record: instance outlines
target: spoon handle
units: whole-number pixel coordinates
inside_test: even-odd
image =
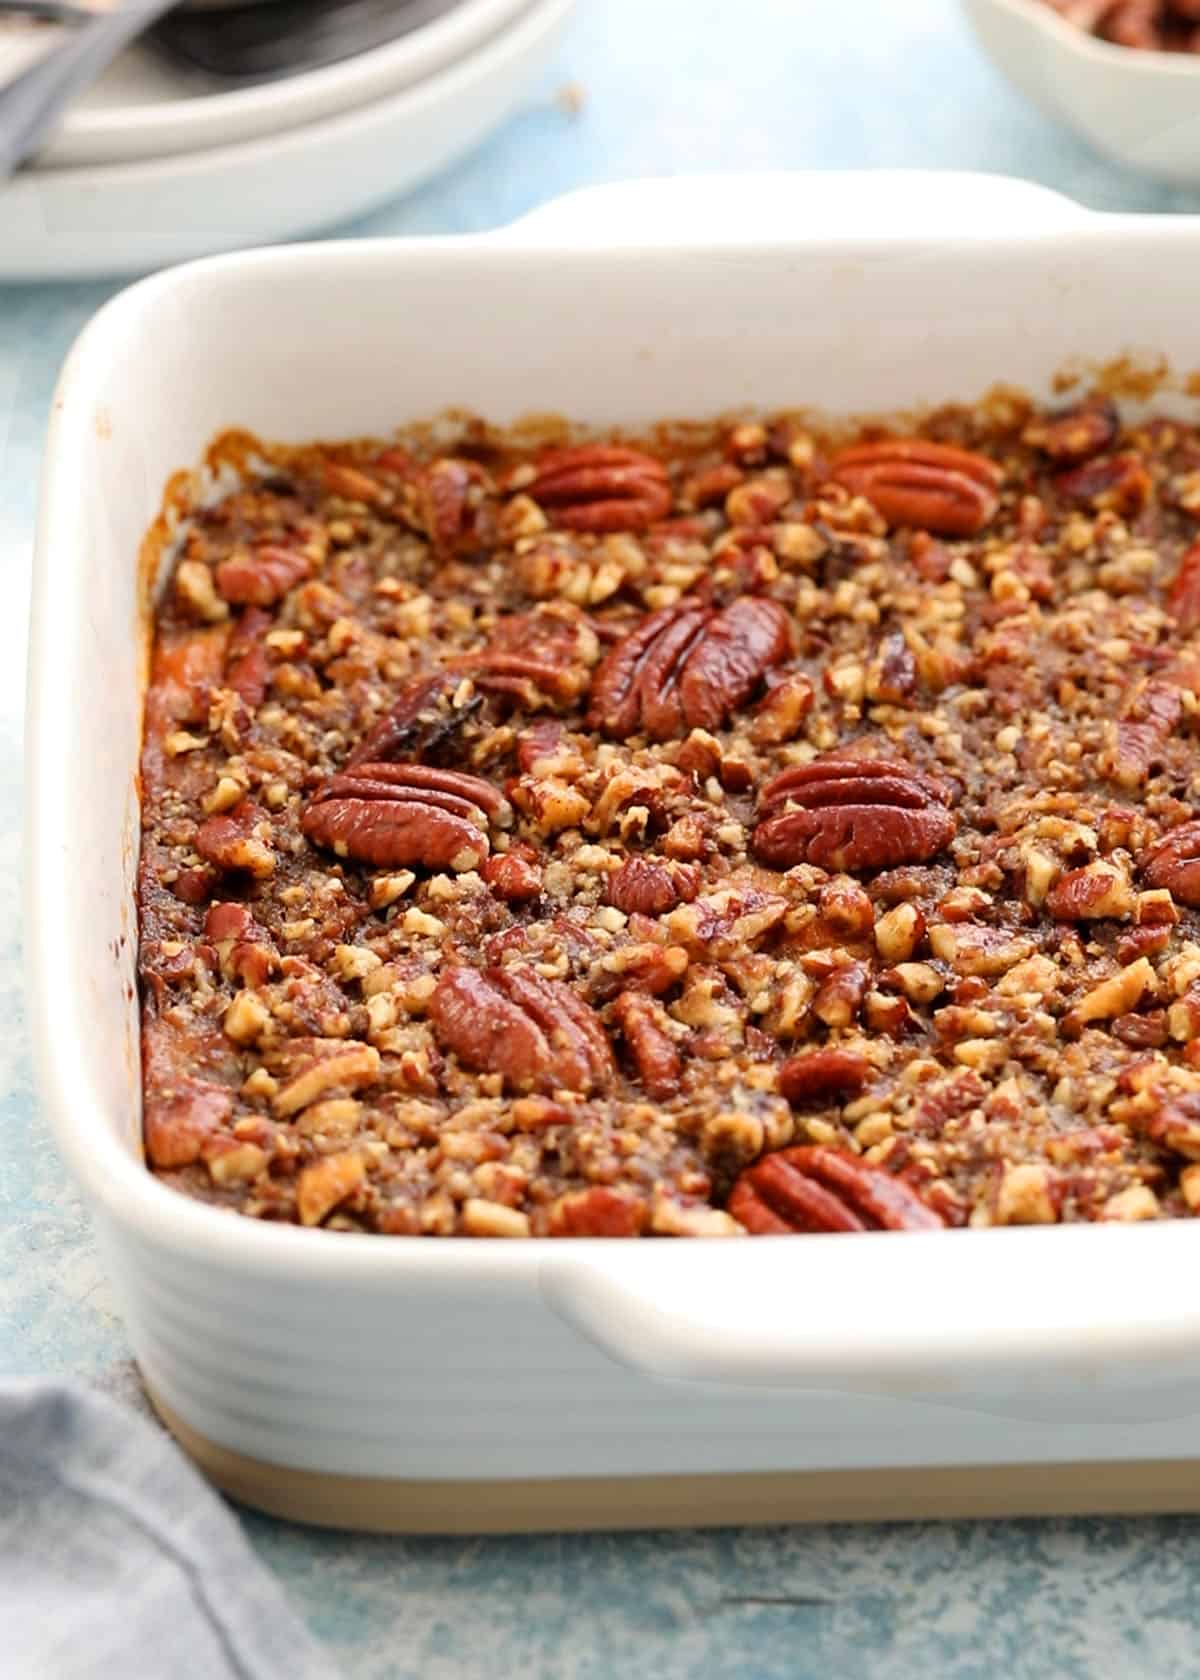
[[[62,42],[0,89],[0,181],[6,178],[38,150],[71,100],[97,77],[127,45],[170,8],[175,0],[128,0],[120,9],[100,14],[80,25]]]
[[[61,24],[73,25],[85,22],[95,15],[95,11],[87,5],[70,0],[0,0],[0,18],[14,17]]]

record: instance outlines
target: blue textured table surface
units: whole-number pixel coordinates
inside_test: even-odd
[[[608,1675],[898,1679],[910,1676],[1192,1676],[1200,1624],[1200,1521],[1168,1520],[791,1529],[704,1534],[408,1542],[314,1533],[248,1517],[250,1537],[351,1680],[489,1675],[595,1680]],[[436,233],[489,228],[577,184],[648,174],[744,168],[894,166],[980,169],[1033,177],[1098,208],[1197,210],[1200,196],[1170,191],[1111,167],[1020,102],[979,57],[951,0],[583,0],[554,65],[520,114],[450,175],[350,230],[367,233]],[[136,1378],[80,1205],[55,1156],[35,1101],[22,1022],[20,936],[20,737],[29,551],[42,432],[58,367],[75,334],[115,285],[81,284],[0,288],[0,825],[0,1371],[76,1373],[136,1402]],[[582,111],[557,96],[568,82],[583,88]]]

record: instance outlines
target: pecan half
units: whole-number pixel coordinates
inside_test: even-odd
[[[249,607],[240,614],[230,633],[225,662],[224,684],[235,692],[250,711],[256,710],[265,697],[269,681],[269,663],[264,637],[274,621],[267,612],[257,607]]]
[[[478,868],[490,853],[489,822],[505,828],[513,821],[509,803],[492,785],[468,774],[413,764],[361,763],[329,780],[309,803],[301,819],[301,829],[310,841],[361,863],[382,867],[417,866],[461,872]]]
[[[1167,610],[1177,621],[1180,629],[1185,633],[1190,633],[1200,627],[1200,541],[1189,547],[1181,558],[1178,570],[1166,592],[1165,603]]]
[[[719,729],[734,710],[750,697],[768,671],[788,657],[792,645],[790,621],[784,608],[770,599],[744,596],[719,612],[697,601],[684,601],[649,616],[610,651],[594,672],[588,724],[619,740],[640,730],[656,741],[671,739],[693,728]]]
[[[1001,474],[993,461],[969,451],[917,438],[893,438],[846,448],[830,462],[829,479],[856,495],[866,498],[890,526],[907,526],[941,535],[965,537],[979,533],[992,519],[999,505],[997,489]]]
[[[678,1093],[682,1066],[678,1050],[668,1028],[668,1017],[662,1005],[655,1000],[628,990],[617,997],[612,1006],[612,1017],[624,1038],[637,1069],[639,1080],[649,1095],[657,1101],[665,1100]]]
[[[436,460],[421,470],[417,476],[414,493],[415,509],[418,521],[436,550],[445,554],[469,542],[474,535],[476,509],[472,502],[487,483],[487,476],[477,463],[447,457]]]
[[[628,914],[662,915],[682,903],[696,899],[702,880],[702,873],[695,865],[637,855],[627,858],[607,880],[605,902]]]
[[[805,1146],[772,1153],[741,1173],[727,1204],[728,1210],[752,1235],[815,1233],[886,1229],[911,1231],[943,1228],[944,1222],[906,1183],[852,1155],[832,1148]]]
[[[298,582],[310,575],[311,563],[302,552],[279,545],[263,545],[252,550],[238,549],[216,567],[216,585],[221,596],[231,604],[265,607],[274,605]]]
[[[478,697],[456,702],[456,695],[462,679],[450,672],[437,671],[415,678],[404,686],[389,711],[373,726],[346,763],[347,770],[360,764],[428,757],[459,732],[480,704]]]
[[[1066,410],[1035,417],[1025,429],[1022,440],[1061,466],[1078,464],[1108,449],[1116,439],[1119,429],[1119,415],[1111,399],[1091,398]]]
[[[1140,855],[1138,864],[1143,877],[1153,888],[1166,888],[1178,902],[1194,907],[1200,907],[1200,819],[1193,819],[1171,830],[1154,845]]]
[[[872,1070],[865,1057],[856,1052],[836,1047],[828,1047],[798,1054],[782,1064],[779,1071],[779,1088],[783,1096],[795,1106],[820,1107],[836,1101],[840,1102],[860,1094]]]
[[[906,765],[832,754],[785,771],[765,786],[752,844],[756,857],[772,867],[786,869],[805,862],[831,871],[873,870],[927,862],[949,845],[957,830],[956,818],[948,808],[953,795],[942,783]]]
[[[536,461],[533,481],[516,486],[553,514],[554,522],[561,528],[592,532],[630,531],[644,529],[670,512],[672,497],[664,464],[644,452],[619,446],[583,445],[545,451]]]
[[[566,984],[542,978],[530,969],[493,967],[481,970],[466,965],[452,967],[442,974],[429,1004],[429,1017],[440,1044],[471,1069],[501,1075],[507,1089],[550,1091],[563,1088],[584,1093],[607,1088],[615,1074],[610,1046],[595,1014]]]
[[[1161,766],[1174,729],[1182,717],[1184,708],[1184,689],[1168,676],[1139,679],[1122,703],[1118,718],[1111,727],[1112,744],[1102,760],[1103,768],[1122,788],[1138,788]]]

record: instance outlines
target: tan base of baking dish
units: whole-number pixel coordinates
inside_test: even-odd
[[[400,1534],[491,1534],[729,1526],[756,1524],[1172,1513],[1200,1512],[1200,1459],[987,1466],[489,1481],[405,1480],[307,1472],[274,1465],[224,1448],[192,1429],[148,1387],[156,1411],[193,1461],[223,1493],[242,1504],[283,1519],[317,1526]]]

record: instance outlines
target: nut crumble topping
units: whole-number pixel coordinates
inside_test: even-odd
[[[403,1235],[705,1235],[1187,1217],[1200,1207],[1200,432],[1164,418],[1128,426],[1098,397],[1047,415],[1012,398],[945,412],[903,438],[878,427],[835,441],[784,417],[537,449],[471,420],[388,444],[275,449],[234,488],[189,513],[158,612],[146,721],[140,902],[146,1154],[151,1168],[180,1190],[256,1218]]]

